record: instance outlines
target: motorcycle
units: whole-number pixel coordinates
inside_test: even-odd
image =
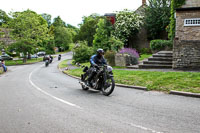
[[[95,90],[99,90],[101,91],[103,95],[108,96],[114,91],[115,86],[115,82],[113,76],[112,67],[107,65],[99,66],[97,70],[96,74],[92,80],[92,82],[91,80],[92,86],[88,86],[88,77],[90,73],[90,69],[86,66],[82,66],[80,65],[83,69],[84,74],[81,75],[81,80],[79,82],[81,85],[83,90],[93,89]]]

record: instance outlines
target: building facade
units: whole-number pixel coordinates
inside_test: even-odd
[[[199,69],[200,67],[200,0],[186,0],[185,5],[184,5],[180,8],[176,9],[176,16],[175,14],[176,20],[176,32],[174,41],[173,52],[173,68],[176,69]]]

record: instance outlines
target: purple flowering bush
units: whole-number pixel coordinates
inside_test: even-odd
[[[126,54],[130,56],[129,58],[128,56],[127,60],[126,58],[127,64],[132,65],[138,64],[139,54],[135,49],[129,48],[124,48],[120,50],[119,53],[120,54],[124,54],[122,55]]]

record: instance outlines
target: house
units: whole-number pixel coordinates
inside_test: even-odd
[[[176,30],[173,48],[173,68],[176,69],[189,69],[200,68],[200,0],[186,0],[185,5],[184,5],[180,8],[176,9],[176,16],[175,14],[176,20]]]

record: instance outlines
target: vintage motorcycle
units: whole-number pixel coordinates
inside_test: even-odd
[[[108,96],[114,91],[115,86],[115,82],[113,76],[112,67],[107,65],[99,66],[98,67],[96,70],[96,74],[92,80],[91,83],[92,83],[92,87],[87,85],[88,81],[88,77],[91,71],[91,68],[86,67],[88,66],[83,66],[79,64],[77,65],[80,66],[84,69],[83,70],[84,74],[81,75],[81,80],[79,82],[81,85],[83,90],[93,89],[101,91],[103,95]]]

